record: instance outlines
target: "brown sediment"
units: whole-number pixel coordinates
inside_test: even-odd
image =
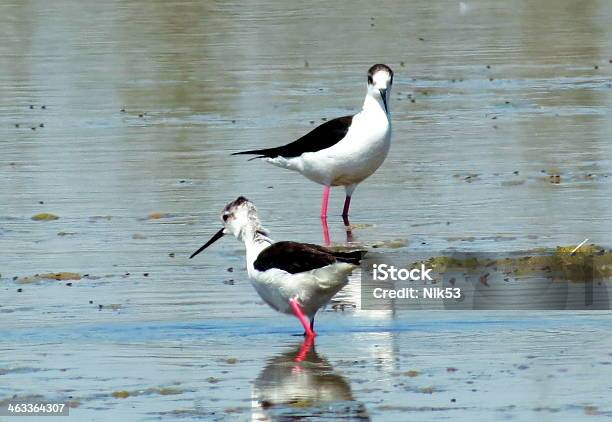
[[[59,272],[55,273],[47,273],[37,274],[30,276],[19,277],[16,281],[23,284],[31,283],[46,280],[55,280],[59,281],[74,280],[81,280],[82,276],[80,274],[71,272]]]
[[[154,213],[150,213],[147,217],[148,220],[155,220],[160,219],[169,218],[173,217],[173,215],[168,213],[158,212],[152,212]]]

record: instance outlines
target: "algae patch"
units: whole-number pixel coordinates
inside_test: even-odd
[[[40,214],[36,214],[30,218],[34,221],[51,221],[58,220],[59,216],[56,215],[51,213],[38,213]]]
[[[128,391],[124,390],[119,390],[121,391],[116,391],[112,393],[112,397],[116,398],[120,398],[123,399],[129,397],[130,393]]]
[[[32,283],[45,280],[50,280],[63,281],[74,280],[76,281],[81,280],[82,276],[80,274],[71,272],[59,272],[55,273],[45,273],[37,274],[30,276],[26,276],[17,278],[16,282],[23,284]]]
[[[607,251],[603,247],[591,244],[582,246],[576,250],[577,245],[560,246],[551,251],[542,248],[534,249],[519,253],[513,253],[506,257],[500,256],[491,257],[491,254],[458,253],[453,255],[432,257],[424,261],[425,265],[429,266],[439,273],[455,272],[459,271],[468,274],[477,272],[489,268],[495,272],[501,272],[516,278],[525,278],[529,276],[543,275],[554,280],[565,280],[575,282],[606,279],[612,277],[612,251]],[[486,278],[480,281],[486,285]]]
[[[130,397],[140,396],[145,395],[155,395],[153,394],[162,395],[175,395],[182,394],[184,391],[180,389],[171,387],[153,387],[148,389],[130,391],[126,390],[120,390],[112,392],[111,396],[118,399],[124,399]]]
[[[149,214],[146,219],[149,220],[156,220],[170,218],[174,217],[174,215],[169,213],[157,212],[153,212]]]

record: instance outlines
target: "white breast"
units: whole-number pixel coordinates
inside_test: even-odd
[[[261,272],[255,270],[251,277],[251,281],[254,287],[263,300],[273,308],[284,313],[291,313],[289,305],[289,299],[296,298],[301,305],[305,314],[311,316],[315,314],[317,310],[329,302],[334,295],[348,282],[348,276],[357,266],[345,263],[336,263],[315,270],[294,274],[278,269],[271,269]]]
[[[374,110],[367,112],[363,111],[354,117],[351,126],[344,139],[331,147],[317,152],[303,154],[300,158],[302,167],[301,171],[305,176],[318,183],[334,186],[358,184],[374,173],[384,161],[390,148],[391,132],[390,121],[385,113]]]

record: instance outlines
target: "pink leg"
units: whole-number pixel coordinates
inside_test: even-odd
[[[297,355],[295,356],[294,361],[296,362],[300,362],[304,361],[313,344],[314,337],[306,337],[302,344],[301,343],[300,349]]]
[[[298,319],[303,326],[305,331],[306,337],[313,337],[316,335],[312,330],[308,321],[306,317],[299,306],[299,305],[295,299],[290,299],[289,304],[294,314]]]
[[[329,199],[330,187],[328,186],[324,186],[323,194],[322,198],[321,207],[321,217],[322,219],[326,219],[327,215],[328,203]]]
[[[328,225],[326,219],[322,218],[321,221],[322,229],[324,244],[326,246],[330,246],[331,244]]]
[[[347,195],[345,199],[345,201],[342,216],[344,217],[348,217],[350,204],[351,200],[351,196]]]

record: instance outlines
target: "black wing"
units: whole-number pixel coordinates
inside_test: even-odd
[[[359,265],[361,261],[367,252],[366,250],[344,251],[335,251],[331,249],[318,245],[314,244],[304,244],[313,248],[326,253],[330,254],[334,256],[338,262],[350,263],[355,265]]]
[[[302,137],[293,142],[283,146],[273,148],[244,151],[231,154],[233,155],[246,154],[256,154],[260,156],[255,158],[269,157],[274,158],[280,156],[287,158],[296,157],[308,152],[316,152],[333,146],[345,137],[353,119],[353,115],[333,119],[324,123]]]
[[[303,272],[327,266],[337,262],[344,262],[358,265],[365,251],[345,252],[336,252],[317,245],[287,241],[275,243],[262,251],[258,256],[254,263],[254,268],[262,272],[273,268],[277,268],[288,272],[292,274]]]

